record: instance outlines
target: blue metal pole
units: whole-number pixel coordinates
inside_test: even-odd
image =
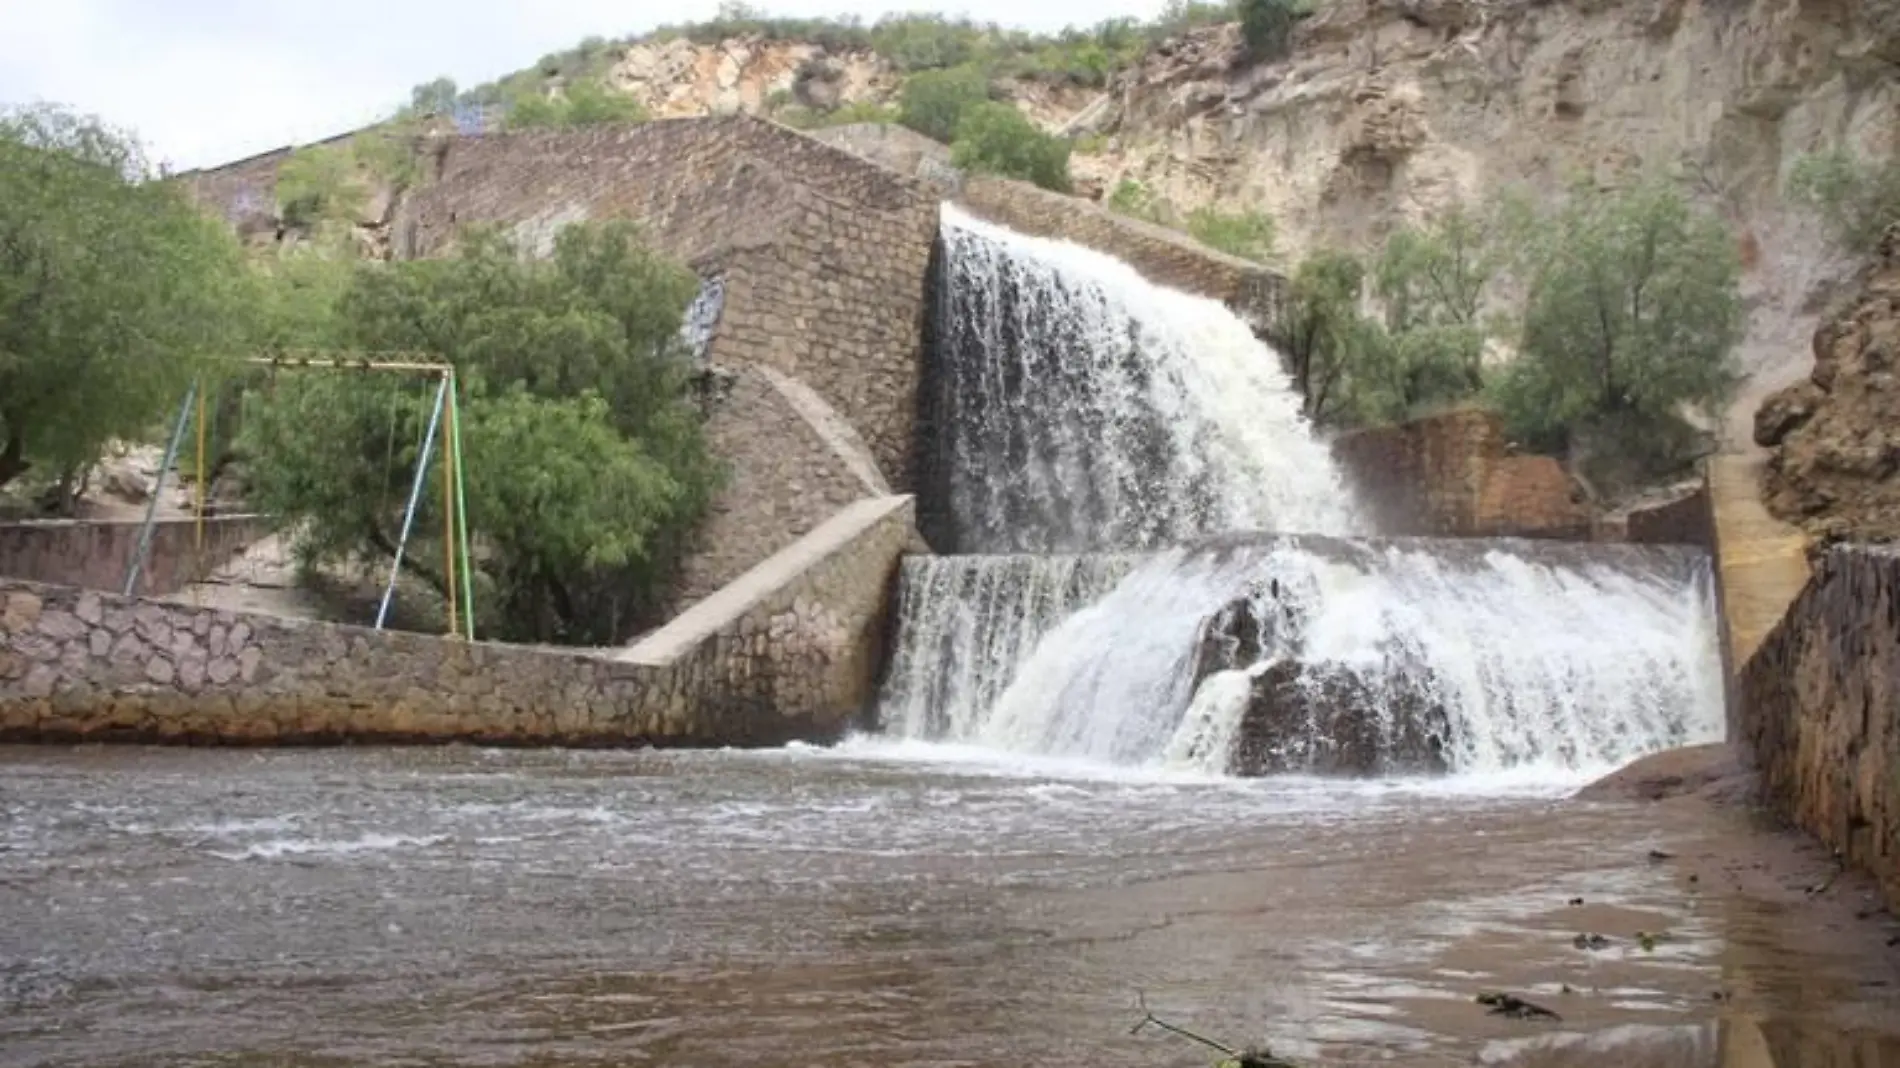
[[[424,483],[438,424],[443,413],[447,395],[448,377],[443,375],[418,459],[415,475],[387,585],[381,600],[375,622],[375,629],[382,629],[392,600],[401,564]]]
[[[194,381],[186,394],[157,474],[133,559],[129,565],[123,589],[124,597],[134,596],[140,572],[148,556],[155,523],[155,515],[159,504],[167,473],[175,462],[199,387],[198,382]]]

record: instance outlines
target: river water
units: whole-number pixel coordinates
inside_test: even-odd
[[[1646,857],[1653,847],[1689,857],[1724,833],[1703,810],[1571,802],[1551,776],[1406,782],[1222,781],[994,757],[938,746],[852,741],[836,749],[738,753],[491,751],[465,748],[304,750],[6,749],[0,760],[0,1065],[1192,1065],[1207,1059],[1181,1039],[1129,1032],[1141,1002],[1172,1022],[1318,1064],[1733,1063],[1718,1017],[1746,1008],[1837,1043],[1871,1020],[1900,1021],[1900,1002],[1818,947],[1789,947],[1774,912]],[[1509,988],[1561,1011],[1563,1023],[1539,1025],[1487,1016],[1470,999],[1483,988]],[[1855,1065],[1900,1064],[1880,1038],[1854,1037]],[[1572,947],[1586,929],[1616,940],[1600,953]],[[1665,934],[1648,953],[1632,941],[1637,929]]]

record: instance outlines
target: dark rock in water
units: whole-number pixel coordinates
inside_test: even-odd
[[[1281,773],[1367,776],[1393,774],[1441,773],[1448,769],[1443,742],[1450,728],[1445,708],[1431,698],[1425,688],[1385,679],[1376,685],[1350,670],[1283,659],[1254,677],[1250,702],[1240,721],[1229,763],[1231,773],[1254,776]]]
[[[1374,678],[1340,666],[1302,660],[1306,623],[1302,593],[1270,579],[1250,594],[1228,603],[1203,624],[1195,654],[1194,683],[1197,689],[1211,674],[1276,661],[1252,678],[1250,700],[1236,733],[1228,764],[1230,773],[1251,776],[1286,773],[1354,776],[1448,771],[1442,747],[1450,725],[1444,708],[1431,697],[1429,687],[1397,664]]]

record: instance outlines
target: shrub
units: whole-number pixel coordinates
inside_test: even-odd
[[[966,110],[990,100],[989,76],[985,70],[974,64],[946,69],[923,71],[908,77],[901,91],[898,113],[900,122],[911,129],[944,143],[953,141]]]
[[[1210,207],[1200,207],[1191,212],[1188,221],[1189,234],[1208,246],[1238,257],[1261,262],[1271,255],[1275,238],[1275,226],[1271,217],[1259,211],[1226,212]]]
[[[986,101],[968,109],[961,120],[953,147],[953,164],[967,170],[992,173],[1027,180],[1047,189],[1062,192],[1071,190],[1068,165],[1071,147],[1068,141],[1042,132],[1018,110],[1007,104]]]
[[[1152,192],[1140,181],[1130,178],[1123,178],[1113,189],[1107,201],[1107,207],[1119,214],[1155,222],[1156,214],[1155,199]]]
[[[1290,50],[1292,30],[1301,13],[1293,0],[1239,0],[1238,8],[1244,40],[1250,57],[1258,62],[1283,58]]]
[[[968,20],[952,20],[939,15],[891,15],[878,21],[870,31],[872,47],[901,71],[919,71],[959,66],[977,59],[990,48],[989,33]]]
[[[648,116],[639,102],[629,95],[617,92],[599,81],[584,80],[567,87],[561,96],[552,96],[537,90],[528,90],[515,97],[509,106],[504,125],[511,130],[543,128],[568,128],[610,123],[636,123],[646,121]]]
[[[294,150],[279,168],[275,187],[279,214],[287,226],[310,230],[326,222],[355,223],[367,203],[369,191],[358,173],[356,158],[347,146],[336,144],[308,146]]]
[[[1789,180],[1789,197],[1818,214],[1836,242],[1846,249],[1862,254],[1873,251],[1887,228],[1900,222],[1900,157],[1879,163],[1862,160],[1843,148],[1829,152],[1809,155],[1798,161]]]

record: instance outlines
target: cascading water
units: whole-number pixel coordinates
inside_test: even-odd
[[[1019,235],[945,207],[932,324],[932,379],[926,393],[921,512],[938,549],[983,555],[910,559],[901,574],[895,642],[878,708],[888,735],[1121,765],[1189,767],[1216,773],[1482,771],[1523,766],[1593,767],[1722,733],[1721,683],[1705,554],[1684,550],[1512,541],[1344,540],[1366,532],[1331,452],[1314,436],[1277,356],[1222,304],[1150,285],[1125,264],[1070,244]]]
[[[911,738],[965,737],[995,703],[1014,676],[1007,668],[1025,661],[1048,632],[1079,609],[1109,591],[1137,561],[1133,557],[1108,555],[914,556],[903,561],[897,606],[898,631],[879,704],[887,731]]]
[[[1216,301],[1154,286],[1121,261],[1072,244],[1019,235],[945,206],[942,219],[942,257],[933,315],[933,386],[927,400],[935,441],[926,443],[930,495],[948,505],[930,533],[939,550],[954,552],[1076,552],[1166,547],[1211,533],[1247,529],[1350,534],[1358,529],[1348,487],[1326,447],[1312,435],[1279,358],[1231,311]]]
[[[1422,734],[1444,768],[1465,773],[1533,764],[1576,768],[1612,764],[1658,748],[1720,738],[1722,727],[1721,678],[1705,557],[1694,551],[1517,541],[1371,540],[1285,537],[1171,550],[1151,557],[1105,595],[1044,632],[1027,656],[1023,640],[999,641],[980,626],[959,633],[902,604],[898,634],[914,658],[959,664],[956,701],[912,688],[904,717],[886,721],[897,734],[1123,765],[1182,765],[1227,772],[1263,667],[1296,662],[1309,674],[1290,683],[1319,705],[1343,700],[1323,680],[1344,676],[1356,681],[1369,719],[1362,770],[1384,770],[1404,736]],[[1324,770],[1296,752],[1280,754],[1271,770]],[[1253,622],[1222,632],[1223,613]],[[913,659],[905,670],[926,678],[933,669]],[[1235,643],[1233,629],[1253,632]]]

